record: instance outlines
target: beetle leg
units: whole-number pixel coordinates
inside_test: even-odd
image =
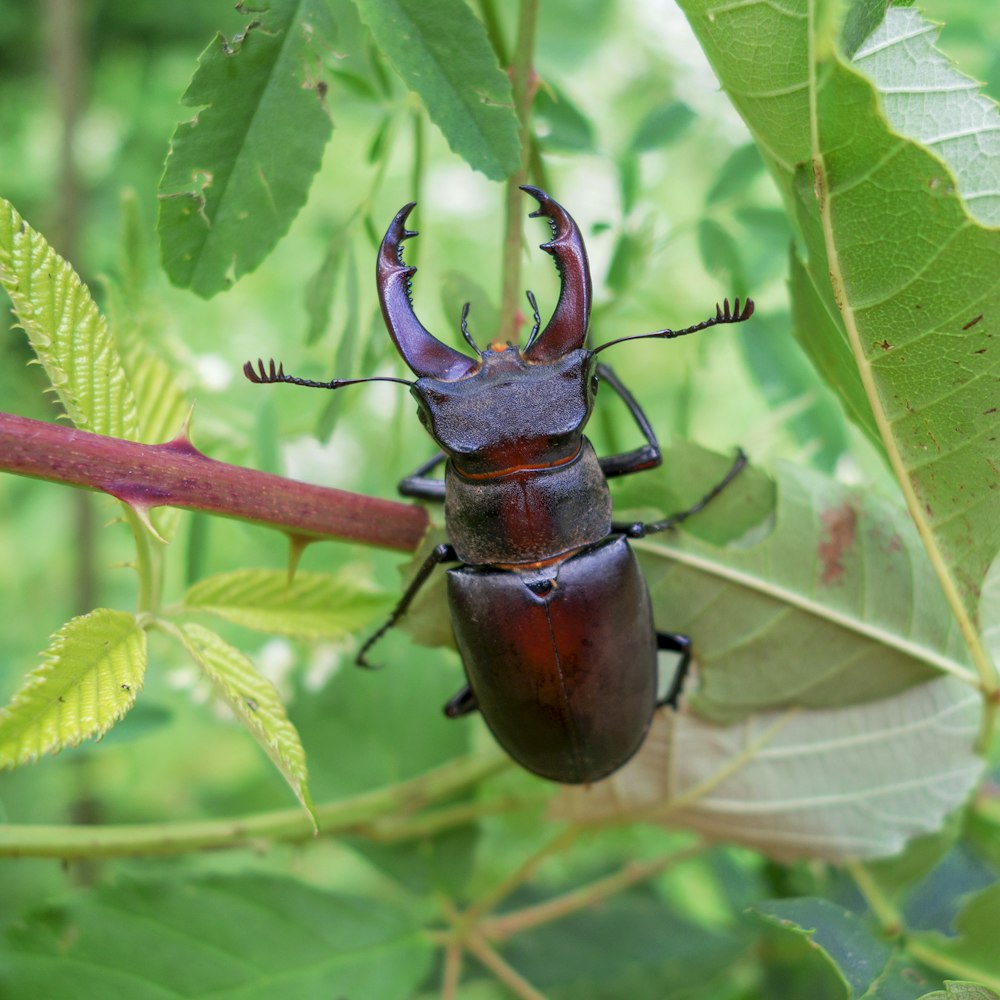
[[[443,711],[448,718],[459,718],[478,710],[478,703],[475,696],[470,687],[466,685],[451,698],[445,705]]]
[[[597,374],[622,400],[645,438],[646,444],[637,449],[619,454],[599,458],[601,468],[606,478],[629,474],[659,466],[662,460],[660,448],[654,431],[642,408],[628,389],[621,381],[611,367],[600,362],[597,366]]]
[[[742,449],[738,449],[734,462],[726,476],[698,501],[688,509],[673,514],[659,521],[630,523],[614,522],[612,526],[613,531],[622,533],[629,538],[639,538],[674,528],[691,516],[701,511],[731,483],[747,464],[747,458]]]
[[[681,634],[656,632],[658,650],[680,653],[681,655],[669,688],[662,695],[662,678],[659,686],[657,704],[658,708],[667,705],[675,709],[689,671],[692,655],[692,643],[689,637]]]
[[[410,582],[387,621],[365,641],[358,653],[355,662],[359,666],[369,668],[375,667],[367,659],[368,652],[404,614],[420,589],[437,566],[443,563],[459,561],[456,552],[450,544],[442,543],[433,549]]]
[[[398,490],[401,495],[427,500],[443,501],[445,494],[445,480],[430,477],[426,474],[445,460],[444,452],[439,452],[398,483]]]

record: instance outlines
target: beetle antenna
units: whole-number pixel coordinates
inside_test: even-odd
[[[395,382],[411,387],[415,384],[411,381],[394,377],[370,377],[351,379],[337,379],[326,382],[315,381],[284,374],[282,363],[276,366],[273,359],[269,360],[269,364],[266,368],[262,359],[258,359],[256,370],[249,360],[243,366],[244,373],[248,380],[256,384],[287,383],[308,387],[313,387],[329,389],[337,389],[347,385],[376,381]]]
[[[477,356],[481,356],[482,353],[478,347],[468,329],[467,323],[467,319],[470,309],[470,302],[466,302],[462,308],[461,319],[461,331],[465,340],[472,348],[475,352]]]
[[[691,334],[718,325],[743,322],[752,316],[755,308],[753,300],[748,297],[742,306],[739,298],[735,299],[731,309],[728,297],[721,308],[717,303],[716,315],[695,325],[678,330],[666,329],[646,334],[623,337],[601,345],[591,352],[596,354],[605,349],[627,341],[642,339],[671,339]]]
[[[526,295],[532,308],[533,316],[533,327],[527,343],[524,350],[528,350],[534,342],[539,332],[540,326],[540,315],[536,299],[532,291],[527,290]]]

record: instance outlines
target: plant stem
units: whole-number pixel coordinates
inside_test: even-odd
[[[306,812],[298,808],[218,820],[168,823],[76,827],[31,825],[0,825],[0,857],[73,859],[180,855],[203,850],[232,849],[279,841],[304,843],[314,837],[312,821]],[[498,755],[475,755],[455,760],[415,778],[345,800],[318,806],[316,812],[321,836],[362,832],[383,817],[411,813],[431,803],[449,798],[509,765],[506,759]],[[396,838],[401,838],[402,823],[395,823]],[[423,835],[417,818],[416,836]]]
[[[545,996],[537,990],[511,966],[478,935],[469,935],[467,942],[467,949],[506,986],[518,997],[522,1000],[546,1000]]]
[[[497,57],[500,66],[505,66],[509,64],[509,57],[496,10],[494,0],[478,0],[477,6],[491,45]]]
[[[903,928],[903,920],[898,908],[890,901],[864,864],[857,861],[851,861],[844,866],[876,917],[883,932],[890,936],[898,936]]]
[[[563,918],[572,913],[589,908],[631,886],[646,881],[670,867],[704,852],[705,845],[698,843],[646,862],[628,864],[618,872],[551,900],[483,921],[478,928],[481,934],[490,941],[500,942],[514,935]]]
[[[427,515],[420,507],[302,483],[213,460],[182,439],[159,445],[147,445],[6,414],[0,414],[0,470],[108,493],[139,510],[164,505],[203,511],[280,529],[300,539],[338,538],[409,552],[417,546],[428,525]]]
[[[514,57],[511,67],[512,87],[515,108],[520,124],[521,161],[518,170],[506,181],[505,231],[503,249],[500,327],[496,338],[502,342],[517,342],[520,312],[518,308],[520,284],[523,206],[523,195],[519,189],[527,180],[531,141],[530,130],[531,106],[535,90],[533,56],[539,0],[521,0]]]
[[[546,845],[529,858],[511,875],[483,896],[462,914],[463,925],[467,927],[475,925],[485,914],[491,911],[507,896],[523,883],[532,877],[536,871],[547,858],[568,848],[584,830],[579,827],[569,827],[554,838]]]

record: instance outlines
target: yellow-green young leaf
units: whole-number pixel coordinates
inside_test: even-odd
[[[102,735],[130,709],[143,682],[147,659],[145,634],[131,614],[109,609],[99,609],[70,621],[55,634],[40,666],[30,673],[7,707],[0,710],[0,769],[34,761],[43,754],[79,744],[85,738]]]
[[[70,419],[80,428],[96,433],[135,439],[137,426],[136,403],[116,346],[105,321],[89,293],[70,265],[52,249],[40,234],[31,229],[8,202],[0,198],[0,280],[10,296],[19,321]]]
[[[192,610],[208,611],[230,621],[262,632],[306,639],[340,639],[355,632],[372,620],[385,606],[385,601],[361,580],[360,574],[347,570],[335,575],[299,572],[290,582],[284,570],[255,569],[216,575],[201,581],[190,588],[185,597],[185,606]]]
[[[127,352],[127,369],[138,400],[138,439],[151,444],[169,441],[181,432],[191,405],[170,367],[162,358],[143,348]]]
[[[258,673],[252,661],[213,632],[195,623],[181,627],[184,644],[220,695],[252,734],[280,771],[298,799],[316,823],[315,811],[307,785],[307,770],[304,751],[297,731],[288,718],[277,691],[269,681]]]

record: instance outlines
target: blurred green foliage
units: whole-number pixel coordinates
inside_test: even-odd
[[[204,300],[168,283],[157,260],[157,193],[174,128],[195,113],[181,104],[200,54],[219,32],[228,39],[247,29],[247,16],[223,2],[177,5],[97,0],[81,7],[72,46],[80,106],[69,169],[60,154],[67,122],[58,98],[57,3],[38,13],[14,4],[0,22],[0,192],[72,262],[118,330],[142,331],[194,402],[193,442],[212,457],[383,497],[430,447],[402,389],[380,384],[324,394],[260,390],[239,376],[244,359],[273,356],[307,379],[398,371],[378,313],[371,271],[378,238],[399,205],[417,199],[414,302],[426,326],[456,344],[461,303],[474,302],[469,324],[481,343],[492,335],[500,294],[503,189],[459,159],[378,50],[352,3],[328,0],[336,33],[323,77],[333,133],[306,205],[264,263],[225,294]],[[719,89],[686,23],[675,8],[545,0],[537,28],[539,181],[572,210],[585,235],[595,278],[595,341],[700,321],[721,296],[753,293],[759,308],[753,331],[721,330],[674,344],[650,342],[615,353],[615,364],[663,438],[686,437],[726,452],[740,443],[760,466],[786,459],[890,493],[894,485],[876,450],[844,416],[835,397],[788,334],[787,256],[795,235],[751,137]],[[72,929],[94,971],[74,983],[72,996],[199,995],[211,988],[244,996],[330,997],[326,967],[312,967],[315,954],[387,956],[338,981],[345,996],[438,996],[442,978],[426,928],[442,928],[442,896],[460,906],[499,885],[554,837],[536,779],[508,771],[479,795],[460,794],[442,806],[468,810],[469,820],[396,843],[390,826],[340,839],[151,860],[0,860],[0,929],[12,929],[0,951],[0,998],[21,984],[60,997],[74,979],[54,956]],[[960,957],[995,984],[1000,974],[976,932],[942,945],[962,893],[984,890],[971,914],[993,914],[996,859],[952,846],[958,823],[934,844],[952,910],[904,917],[922,933],[913,952],[880,938],[896,911],[878,912],[879,899],[926,899],[931,876],[916,862],[905,875],[774,863],[743,849],[708,848],[638,885],[513,940],[503,958],[542,993],[532,994],[468,959],[456,997],[695,998],[919,997],[941,987]],[[291,807],[293,801],[262,753],[223,712],[179,649],[153,633],[146,685],[136,706],[103,740],[0,776],[0,824],[119,824],[218,819]],[[461,666],[452,651],[422,649],[400,634],[387,639],[376,674],[350,669],[353,644],[261,638],[235,624],[219,630],[276,682],[307,751],[316,801],[349,797],[414,777],[467,751],[491,752],[483,728],[442,719],[439,706],[461,683]],[[70,490],[9,476],[0,478],[0,703],[5,703],[56,628],[94,606],[134,606],[133,547],[108,497],[77,498]],[[595,882],[623,864],[689,848],[691,837],[637,824],[591,833],[559,852],[503,905],[510,913]],[[165,584],[169,603],[204,576],[255,567],[283,570],[288,552],[279,534],[232,521],[185,514]],[[971,0],[927,0],[926,14],[948,19],[941,45],[995,95],[1000,92],[1000,25]],[[0,343],[0,409],[49,420],[56,413],[22,335],[15,330]],[[351,573],[393,595],[399,590],[398,555],[324,542],[304,551],[303,571]],[[524,285],[551,304],[558,288],[549,259],[533,248],[549,235],[541,222],[527,226]],[[613,402],[591,424],[598,451],[632,447],[633,429]],[[513,50],[516,6],[483,2],[474,6]],[[998,831],[989,811],[977,815],[980,846]],[[168,945],[181,930],[196,947]]]

